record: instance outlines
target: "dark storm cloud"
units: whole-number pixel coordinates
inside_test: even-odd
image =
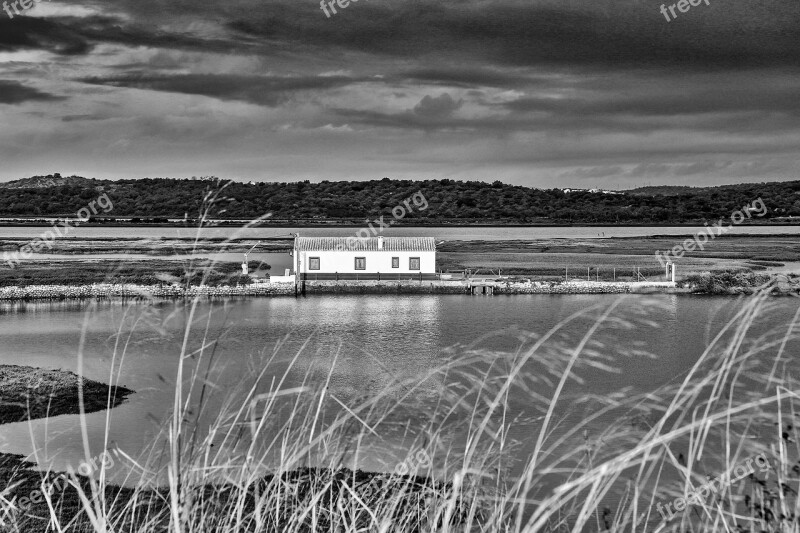
[[[498,69],[480,68],[481,67],[455,69],[446,67],[438,68],[434,67],[405,72],[398,75],[399,80],[414,82],[420,82],[433,85],[443,85],[453,87],[469,88],[483,86],[509,88],[548,84],[546,80],[533,77],[526,74],[516,74],[502,71]]]
[[[715,86],[703,83],[687,84],[676,84],[666,79],[661,87],[646,85],[646,92],[632,84],[628,88],[623,98],[619,93],[619,88],[613,91],[584,93],[576,97],[560,98],[526,97],[502,104],[504,108],[517,112],[542,112],[585,117],[630,115],[647,116],[666,116],[732,112],[743,113],[751,111],[770,112],[783,112],[795,115],[800,114],[800,80],[767,72],[753,71],[751,82],[740,81],[741,85],[734,86],[721,82]],[[759,83],[764,76],[770,76],[771,84]],[[717,80],[722,81],[721,75]]]
[[[739,0],[735,4],[715,2],[668,24],[660,14],[657,4],[619,0],[600,0],[596,2],[414,2],[401,1],[362,4],[329,20],[322,16],[309,16],[307,4],[292,9],[291,4],[274,4],[229,23],[229,27],[241,33],[273,41],[327,49],[333,47],[401,57],[417,57],[427,54],[473,60],[482,59],[500,64],[526,66],[540,65],[714,67],[800,65],[800,4],[793,0],[783,0],[766,3],[754,0]]]
[[[433,97],[427,94],[414,108],[413,113],[422,117],[427,117],[440,118],[449,116],[463,105],[463,100],[455,101],[447,92],[437,97]]]
[[[92,45],[78,33],[61,24],[47,20],[22,16],[12,19],[5,17],[5,13],[0,13],[0,51],[12,52],[19,50],[40,49],[63,55],[71,55],[86,54],[92,49]]]
[[[405,169],[407,177],[428,170],[484,174],[528,180],[564,176],[600,183],[623,168],[646,175],[665,163],[671,178],[717,176],[735,169],[762,175],[775,169],[800,169],[796,146],[800,136],[800,3],[796,0],[709,0],[668,23],[659,12],[660,0],[360,0],[327,19],[316,0],[83,0],[69,4],[40,2],[30,17],[0,18],[0,52],[10,52],[10,63],[0,63],[0,77],[18,83],[5,89],[7,99],[53,99],[52,93],[70,96],[62,106],[37,106],[38,119],[29,126],[40,136],[52,135],[54,146],[69,146],[62,158],[93,149],[98,138],[110,145],[93,164],[118,169],[114,155],[153,154],[151,172],[184,168],[186,154],[203,154],[212,168],[258,178],[270,172],[292,179],[320,175],[320,153],[332,176],[363,178],[385,175],[385,168]],[[0,106],[3,121],[26,119],[33,113],[28,107]],[[9,141],[0,135],[0,160],[9,161]],[[227,102],[246,102],[271,108],[262,113]],[[19,163],[15,169],[30,168],[38,153]],[[139,89],[135,95],[108,87]],[[281,147],[268,155],[262,146]]]
[[[29,101],[51,101],[62,100],[63,98],[55,95],[49,94],[27,86],[12,80],[0,80],[0,105],[5,104],[17,104]]]
[[[132,46],[145,46],[149,47],[220,53],[244,51],[255,46],[237,40],[202,37],[186,32],[167,31],[159,30],[156,26],[137,23],[128,23],[113,17],[92,17],[84,19],[65,21],[64,25],[76,32],[89,41],[111,43]]]
[[[267,106],[277,106],[296,93],[302,91],[328,89],[354,83],[354,78],[338,76],[289,77],[277,77],[201,74],[173,75],[152,75],[135,73],[102,78],[94,77],[82,79],[84,83],[158,91],[206,96],[226,100],[237,100]]]

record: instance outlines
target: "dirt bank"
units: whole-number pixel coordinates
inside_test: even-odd
[[[120,405],[133,391],[122,386],[108,385],[80,377],[72,372],[61,370],[51,370],[11,365],[0,365],[0,424],[16,422],[67,414],[91,413]],[[83,407],[79,403],[79,385],[83,386]]]

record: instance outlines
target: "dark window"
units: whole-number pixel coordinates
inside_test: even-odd
[[[392,257],[392,268],[399,268],[400,257]]]
[[[320,258],[318,257],[313,257],[309,258],[309,270],[320,270]]]
[[[420,270],[420,258],[418,257],[411,257],[409,260],[409,269],[412,270]]]
[[[366,258],[362,257],[356,257],[355,260],[355,270],[366,270]]]

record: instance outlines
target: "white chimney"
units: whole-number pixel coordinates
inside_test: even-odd
[[[379,250],[382,250],[383,248],[383,238],[382,236],[378,236],[378,244],[377,246]]]

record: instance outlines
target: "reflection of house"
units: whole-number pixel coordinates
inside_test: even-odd
[[[293,253],[294,257],[293,265],[296,273],[307,274],[378,274],[433,274],[436,270],[436,246],[434,237],[378,237],[362,238],[350,237],[346,238],[332,237],[298,237],[295,240]]]

